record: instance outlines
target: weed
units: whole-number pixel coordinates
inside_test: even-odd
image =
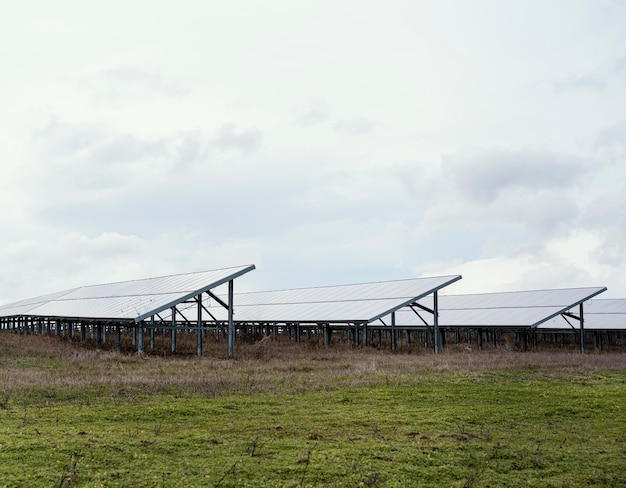
[[[480,438],[481,438],[486,442],[491,442],[493,439],[492,430],[491,426],[481,426],[480,433]]]
[[[239,462],[234,462],[230,467],[218,481],[214,486],[215,486],[215,488],[219,487],[226,478],[231,474],[235,474],[236,467],[238,463]]]
[[[0,410],[10,410],[11,408],[9,401],[10,397],[9,394],[5,393],[0,401]]]
[[[363,481],[363,486],[374,488],[380,487],[379,483],[382,482],[382,478],[380,474],[378,473],[372,473],[367,476]]]
[[[24,414],[21,425],[20,426],[21,428],[25,427],[27,423],[28,413],[28,406],[25,402],[24,407]]]
[[[76,453],[72,454],[70,464],[66,465],[63,473],[59,481],[56,485],[57,488],[70,488],[73,486],[78,474],[77,464],[81,456]]]
[[[300,480],[300,487],[302,488],[304,485],[304,480],[310,463],[311,455],[311,450],[307,450],[307,453],[306,458],[304,458],[298,461],[298,463],[303,464],[304,464],[304,468],[302,476]]]
[[[246,450],[247,454],[251,457],[254,457],[256,452],[257,448],[260,447],[258,443],[259,437],[257,436],[247,448]]]

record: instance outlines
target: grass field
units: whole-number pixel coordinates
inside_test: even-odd
[[[445,486],[466,487],[527,486],[626,486],[626,354],[581,354],[560,352],[506,352],[498,350],[475,351],[448,349],[441,354],[395,354],[373,350],[342,348],[327,349],[289,343],[237,344],[237,360],[223,360],[224,345],[207,346],[204,357],[140,357],[90,349],[49,338],[0,332],[0,487],[56,486],[159,487],[189,486],[380,487]]]

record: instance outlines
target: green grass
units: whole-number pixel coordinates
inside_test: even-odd
[[[623,356],[616,356],[619,366],[590,366],[582,359],[567,357],[543,368],[538,354],[533,365],[496,366],[515,356],[484,355],[485,368],[449,366],[450,361],[462,363],[463,357],[440,358],[349,352],[347,358],[315,352],[271,360],[237,361],[193,359],[174,361],[115,356],[77,358],[70,355],[32,352],[25,358],[5,350],[0,369],[0,486],[213,487],[277,486],[281,487],[548,486],[626,486],[626,373]],[[164,381],[187,370],[193,376],[218,377],[221,383],[188,379],[179,384]],[[50,379],[50,383],[32,380],[33,370]],[[113,378],[106,382],[101,376],[107,367]],[[24,374],[23,383],[10,382]]]

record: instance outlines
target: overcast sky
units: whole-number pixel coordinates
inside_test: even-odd
[[[0,19],[0,271],[0,304],[76,286],[249,264],[258,269],[237,281],[236,291],[259,290],[457,274],[464,276],[446,292],[457,293],[607,285],[606,297],[626,297],[626,2],[620,0],[246,1],[25,1],[5,5]]]

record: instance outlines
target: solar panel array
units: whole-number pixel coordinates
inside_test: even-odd
[[[380,282],[260,292],[239,293],[235,294],[234,319],[239,322],[278,322],[282,323],[295,322],[319,323],[324,322],[358,323],[371,322],[403,307],[461,279],[460,275],[444,276]],[[208,309],[212,316],[219,320],[225,320],[227,311],[214,300],[209,300]],[[202,319],[210,319],[207,313]]]
[[[260,323],[367,323],[388,324],[386,316],[396,311],[396,326],[401,327],[433,326],[434,316],[420,308],[406,306],[415,302],[428,309],[433,309],[433,292],[442,289],[460,279],[460,275],[445,276],[345,285],[235,294],[234,319],[239,322]],[[187,301],[198,294],[215,288],[254,269],[254,264],[216,270],[74,288],[1,306],[0,317],[29,316],[139,321],[158,313],[163,320],[171,319],[170,309],[174,304],[183,313],[196,305]],[[458,295],[439,294],[439,326],[444,327],[537,327],[541,330],[578,328],[577,320],[561,316],[564,312],[578,313],[578,305],[585,302],[584,325],[587,330],[614,330],[626,328],[626,299],[592,299],[604,291],[605,287],[559,289]],[[228,311],[218,300],[205,298],[203,320],[227,321]],[[228,302],[227,297],[220,294],[221,302]]]
[[[587,330],[626,330],[626,299],[594,299],[584,304],[584,328]],[[573,326],[577,327],[577,322],[570,320],[568,321],[560,316],[539,326],[539,329],[567,329]]]
[[[581,303],[592,298],[606,290],[605,287],[559,289],[460,295],[444,295],[439,298],[439,325],[443,327],[476,327],[480,328],[495,327],[536,327],[543,323],[557,317],[562,313],[575,308]],[[432,315],[424,314],[417,310],[404,309],[397,314],[396,323],[400,326],[414,326],[433,325]],[[432,298],[428,297],[422,304],[432,309]],[[578,313],[577,309],[572,311]]]
[[[138,321],[204,291],[214,288],[254,269],[254,265],[243,266],[200,272],[81,287],[20,301],[0,307],[0,317],[27,315],[33,316],[93,319],[113,319]]]

